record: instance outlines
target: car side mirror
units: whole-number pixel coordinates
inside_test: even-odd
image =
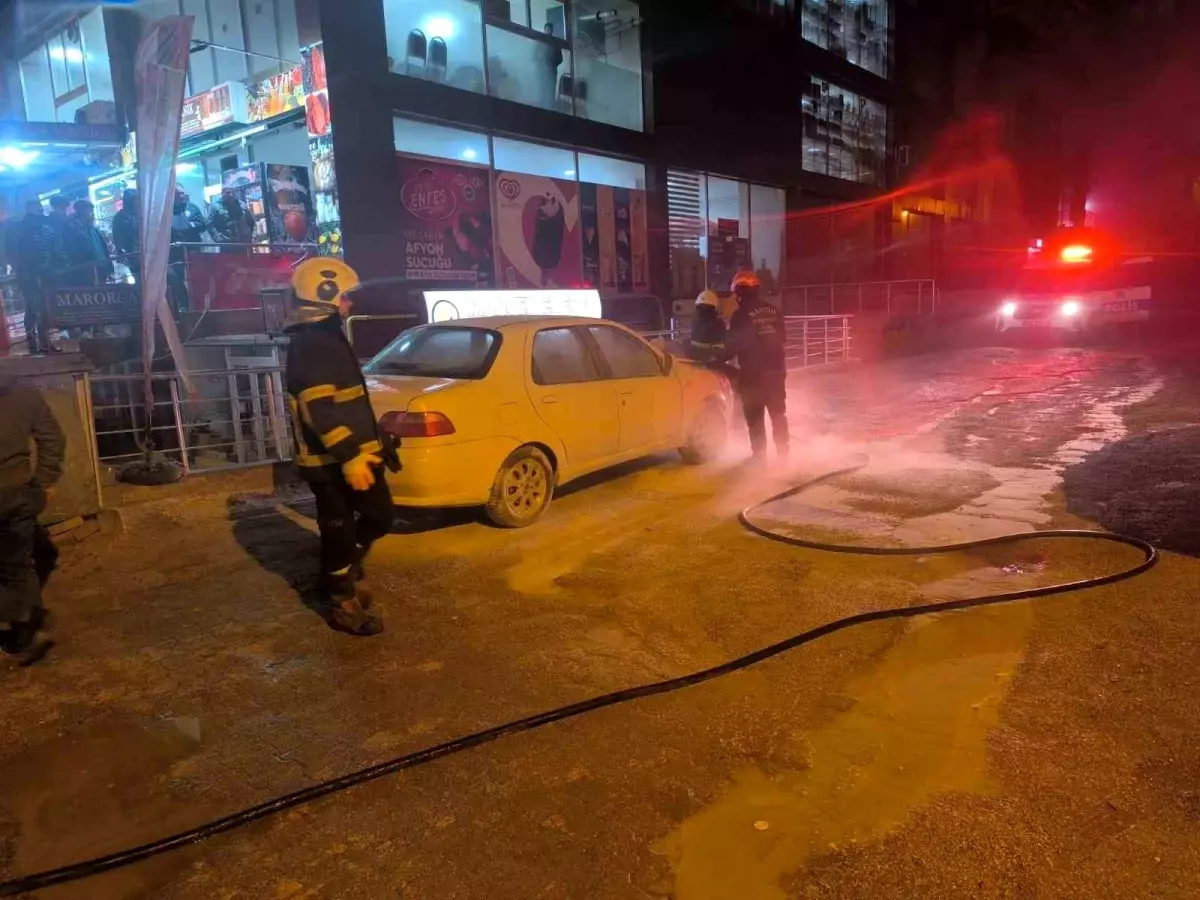
[[[674,359],[671,353],[663,351],[660,361],[660,367],[663,375],[669,375],[673,369]]]

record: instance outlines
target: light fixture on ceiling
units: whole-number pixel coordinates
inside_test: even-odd
[[[442,15],[435,15],[424,20],[420,29],[430,40],[439,38],[445,41],[452,39],[458,29],[454,20]]]
[[[75,63],[79,63],[83,62],[85,57],[83,53],[80,49],[72,47],[64,48],[56,46],[49,48],[49,54],[53,59]]]
[[[564,171],[564,175],[567,177],[575,177],[576,173],[576,169],[569,169]]]
[[[0,147],[0,162],[13,168],[20,169],[24,168],[39,155],[37,151],[26,151],[14,146]]]
[[[464,160],[473,160],[477,158],[478,154],[475,149],[468,147],[463,150],[460,155]]]

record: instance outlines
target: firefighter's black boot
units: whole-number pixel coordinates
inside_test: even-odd
[[[352,570],[343,574],[334,574],[325,576],[323,587],[328,610],[328,622],[336,629],[355,636],[376,636],[384,631],[382,620],[367,611],[358,595]]]
[[[364,583],[366,578],[364,562],[370,548],[356,544],[354,560],[351,567],[351,573],[356,584],[356,594],[364,610],[369,610],[373,605],[373,595],[369,586]]]

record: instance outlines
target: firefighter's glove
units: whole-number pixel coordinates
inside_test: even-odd
[[[373,454],[363,453],[342,465],[342,471],[346,481],[354,491],[365,491],[370,489],[376,481],[376,467],[383,465],[380,457]]]

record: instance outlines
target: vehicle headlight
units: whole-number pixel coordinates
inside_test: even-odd
[[[1000,311],[1003,316],[1010,318],[1014,316],[1017,310],[1017,302],[1009,301],[1002,304]]]
[[[1081,304],[1076,300],[1065,300],[1061,307],[1061,312],[1063,316],[1069,318],[1077,316],[1081,310]]]

